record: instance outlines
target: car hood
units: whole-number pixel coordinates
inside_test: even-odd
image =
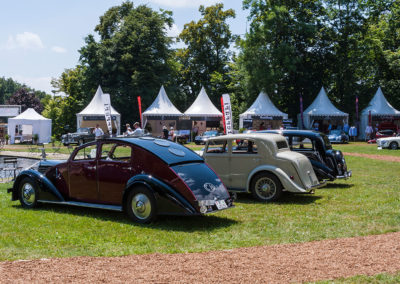
[[[397,140],[395,141],[399,140],[400,142],[400,137],[386,137],[384,138],[380,138],[376,140],[378,141],[382,141],[380,142],[389,141],[393,141]]]

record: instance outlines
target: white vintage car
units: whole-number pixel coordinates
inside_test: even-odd
[[[381,138],[377,139],[377,143],[378,149],[388,148],[389,149],[395,150],[400,148],[400,136],[393,136],[395,137],[391,137]]]
[[[285,138],[278,134],[267,134],[250,133],[246,134],[241,134],[227,135],[211,138],[207,142],[203,154],[205,160],[216,172],[231,192],[246,192],[251,193],[256,198],[262,201],[273,201],[279,199],[283,191],[302,193],[309,193],[314,191],[314,189],[325,185],[319,182],[308,158],[301,154],[291,151]]]

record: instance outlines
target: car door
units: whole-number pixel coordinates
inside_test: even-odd
[[[251,171],[255,168],[260,165],[262,161],[261,156],[258,150],[258,145],[257,141],[250,139],[246,139],[240,141],[239,145],[234,145],[235,141],[232,145],[231,157],[230,164],[230,180],[231,188],[242,191],[246,190],[248,177]]]
[[[113,204],[119,205],[122,201],[122,196],[127,182],[135,173],[134,167],[132,166],[133,160],[133,150],[132,146],[121,142],[103,142],[100,146],[101,151],[99,156],[98,165],[98,178],[99,198],[102,203]]]
[[[98,202],[97,174],[97,162],[96,158],[97,148],[97,143],[92,143],[80,149],[72,156],[68,164],[69,186],[69,194],[71,199],[84,202]]]
[[[222,139],[208,141],[205,151],[203,155],[207,164],[215,171],[226,186],[230,188],[230,177],[229,166],[230,162],[229,147],[230,140]]]

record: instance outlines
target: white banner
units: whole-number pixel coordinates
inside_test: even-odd
[[[112,123],[111,112],[111,108],[110,95],[108,94],[102,94],[102,99],[104,106],[105,119],[110,136],[112,136]]]
[[[232,134],[233,132],[233,122],[231,106],[230,98],[229,94],[223,94],[222,96],[223,104],[224,116],[225,120],[226,134]]]

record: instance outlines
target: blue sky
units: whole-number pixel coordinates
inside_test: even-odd
[[[94,27],[98,24],[100,16],[111,7],[120,4],[124,1],[112,0],[15,0],[11,1],[2,1],[0,12],[0,77],[12,78],[17,81],[39,90],[51,92],[50,78],[58,78],[65,69],[74,67],[78,63],[79,55],[78,51],[84,44],[84,38],[89,34],[94,34]],[[235,19],[230,19],[229,24],[234,34],[244,34],[246,30],[248,11],[242,11],[242,0],[152,0],[142,1],[133,1],[134,5],[145,4],[156,10],[165,9],[173,11],[173,16],[175,23],[169,34],[173,36],[178,34],[183,28],[184,24],[200,18],[198,8],[201,4],[207,6],[220,2],[224,3],[224,9],[233,8],[237,15]]]

